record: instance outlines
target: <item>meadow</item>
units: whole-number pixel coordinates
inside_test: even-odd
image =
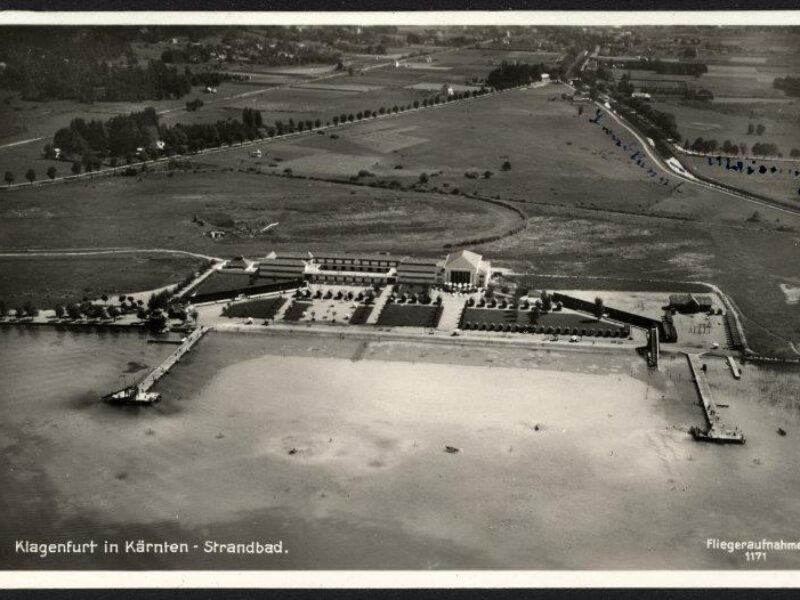
[[[443,244],[467,234],[476,235],[502,229],[520,218],[508,209],[457,196],[380,190],[238,172],[175,173],[174,177],[157,172],[138,178],[114,177],[7,192],[0,207],[0,235],[3,250],[117,247],[184,249],[230,258],[240,254],[258,258],[273,248],[306,248],[393,249],[440,251]],[[207,235],[208,231],[228,226],[230,234],[216,241]],[[263,232],[265,225],[278,224]]]
[[[31,257],[9,258],[0,257],[0,299],[5,302],[10,309],[29,301],[39,308],[51,307],[58,303],[63,304],[81,301],[85,296],[94,299],[106,294],[110,297],[142,291],[179,283],[203,265],[204,261],[194,258],[171,255],[142,253],[136,254]]]

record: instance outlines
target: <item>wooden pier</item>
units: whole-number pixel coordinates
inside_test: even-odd
[[[727,361],[733,376],[737,380],[741,378],[741,371],[738,365],[735,360],[732,356],[728,356]]]
[[[208,327],[199,327],[186,336],[179,347],[141,381],[137,386],[142,393],[147,393],[158,380],[169,372],[172,367],[179,362],[182,357],[191,350],[194,346],[208,331]]]
[[[701,403],[703,407],[707,423],[707,429],[703,430],[697,427],[692,427],[691,432],[694,438],[699,441],[706,441],[718,443],[732,443],[741,444],[745,443],[744,434],[736,428],[732,429],[721,422],[719,416],[717,407],[712,396],[710,387],[701,363],[699,355],[686,353],[687,357]]]

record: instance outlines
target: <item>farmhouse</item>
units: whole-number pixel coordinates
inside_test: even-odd
[[[480,255],[467,250],[462,250],[440,258],[420,258],[379,253],[366,255],[340,252],[272,252],[257,262],[260,276],[284,281],[301,280],[318,283],[361,284],[390,284],[399,283],[434,286],[448,284],[458,284],[477,287],[484,287],[491,274],[491,264]]]

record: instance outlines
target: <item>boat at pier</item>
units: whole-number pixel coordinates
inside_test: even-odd
[[[102,400],[108,403],[120,405],[151,405],[161,401],[161,394],[154,392],[142,391],[138,386],[130,386],[109,394],[102,397]]]

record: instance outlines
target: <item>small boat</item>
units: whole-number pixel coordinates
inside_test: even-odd
[[[161,401],[161,394],[154,392],[144,392],[140,390],[138,386],[130,386],[122,389],[102,397],[103,401],[111,404],[124,405],[151,405]]]
[[[779,427],[777,430],[778,434],[782,436],[786,436],[787,434],[786,430],[783,430],[785,429]]]
[[[449,446],[445,446],[445,451],[448,453],[453,453],[453,454],[461,452],[460,451],[460,449],[452,446],[447,445]]]

